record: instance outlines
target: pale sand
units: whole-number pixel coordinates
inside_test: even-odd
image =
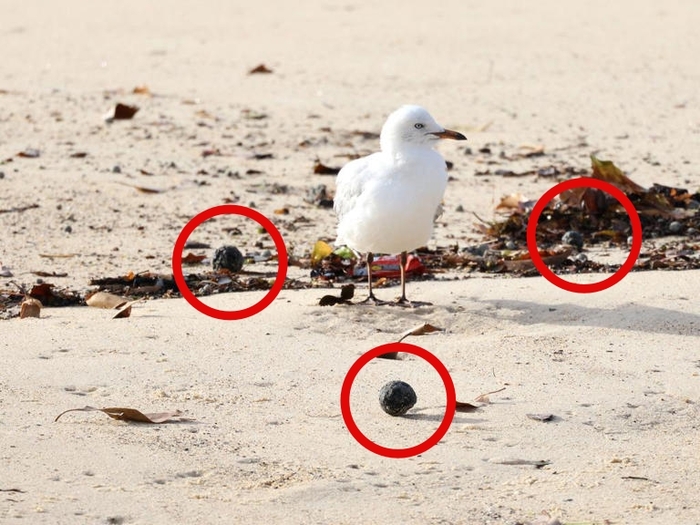
[[[0,489],[20,489],[0,494],[0,515],[7,523],[547,523],[543,513],[568,523],[697,523],[699,372],[700,272],[634,272],[609,291],[582,296],[560,291],[543,279],[479,278],[408,283],[408,295],[436,305],[418,309],[315,306],[323,291],[283,291],[273,305],[254,318],[231,323],[207,319],[182,300],[160,300],[134,306],[133,318],[113,322],[110,312],[85,308],[43,310],[42,319],[0,322],[0,346],[5,357],[0,373]],[[474,151],[488,142],[510,153],[523,143],[545,144],[547,157],[491,166],[522,169],[560,162],[586,168],[590,152],[613,160],[641,184],[661,183],[697,189],[700,142],[698,4],[694,2],[625,2],[536,3],[422,2],[324,3],[163,3],[1,2],[0,159],[30,147],[41,149],[41,157],[0,164],[0,209],[39,204],[38,209],[0,215],[2,262],[21,283],[33,282],[32,270],[67,272],[69,277],[50,281],[73,288],[87,288],[88,279],[147,270],[168,272],[175,235],[194,214],[235,196],[275,219],[293,253],[306,255],[316,239],[334,237],[333,213],[302,202],[308,187],[334,179],[310,174],[314,159],[340,166],[348,154],[373,152],[378,143],[348,134],[354,130],[377,132],[386,115],[402,103],[421,103],[444,125],[465,132]],[[457,415],[444,440],[422,456],[403,460],[382,459],[361,447],[348,432],[339,413],[340,384],[352,363],[364,352],[426,321],[448,331],[408,341],[434,352],[449,369],[461,401],[507,386],[478,412]],[[352,394],[356,418],[368,435],[384,445],[404,446],[433,432],[442,414],[443,392],[436,376],[421,360],[375,361],[359,375]],[[440,149],[455,165],[435,243],[473,243],[473,214],[454,212],[458,205],[489,219],[502,194],[518,191],[536,199],[553,181],[472,176],[488,167],[463,154],[463,145],[450,143]],[[84,405],[134,407],[147,412],[180,409],[197,422],[149,427],[115,422],[101,414],[68,414],[53,424],[60,411]],[[395,377],[410,381],[420,397],[412,418],[388,418],[375,400],[382,383]],[[106,125],[101,118],[118,100],[142,107],[134,120]],[[228,309],[247,306],[261,293],[209,297],[206,302]],[[197,239],[219,245],[227,218],[198,231]],[[511,459],[551,461],[543,468],[503,464]],[[125,183],[166,189],[158,195],[141,194]],[[262,61],[275,71],[270,75],[245,75]],[[271,195],[261,184],[288,184],[288,193]],[[527,418],[527,413],[553,413],[555,421],[541,423]],[[150,86],[153,98],[128,93],[141,83]],[[245,108],[270,115],[264,120],[243,119]],[[252,248],[255,231],[234,240]],[[250,160],[250,152],[274,154],[269,160]],[[224,156],[201,157],[204,150],[218,148]],[[274,216],[274,209],[289,206],[290,216]],[[308,272],[292,268],[289,275],[308,279]],[[71,254],[75,257],[48,259],[39,254]],[[396,294],[394,289],[377,290],[382,298]]]

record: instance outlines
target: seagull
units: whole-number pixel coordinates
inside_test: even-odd
[[[415,105],[404,105],[389,115],[381,130],[380,139],[381,151],[349,162],[337,174],[334,210],[338,218],[336,245],[345,245],[358,252],[366,254],[369,294],[365,301],[381,304],[374,295],[372,287],[372,265],[375,253],[400,254],[401,295],[397,302],[401,304],[409,304],[405,292],[405,269],[408,252],[427,244],[432,234],[434,221],[441,212],[441,205],[448,178],[445,160],[434,148],[440,139],[466,140],[466,136],[440,126],[425,108]]]

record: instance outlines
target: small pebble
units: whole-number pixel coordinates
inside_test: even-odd
[[[583,246],[583,236],[579,232],[571,230],[572,231],[568,231],[563,235],[562,240],[563,243],[573,246],[580,250]]]
[[[508,250],[513,250],[517,249],[517,247],[516,243],[511,240],[510,240],[505,243],[505,248]]]
[[[6,174],[2,171],[0,171],[0,179],[4,179],[5,175]]]
[[[698,234],[698,230],[695,228],[691,227],[687,229],[686,232],[688,236],[694,236]]]
[[[379,394],[379,401],[382,408],[386,413],[392,416],[398,416],[403,415],[417,403],[417,396],[413,388],[403,381],[391,381],[382,387]]]
[[[119,165],[115,165],[114,167],[113,165],[112,172],[115,173],[121,173],[122,171],[120,166]]]
[[[68,225],[64,228],[64,232],[68,233],[72,233],[72,229],[71,225]]]
[[[226,269],[234,273],[240,272],[243,266],[244,258],[242,254],[238,248],[234,246],[224,246],[217,249],[215,252],[213,260],[213,268],[215,271],[223,269]]]
[[[673,221],[668,225],[669,232],[676,234],[682,232],[683,228],[683,224],[681,222],[677,221]]]
[[[634,241],[634,237],[632,236],[628,236],[627,240],[627,244],[630,245],[632,245]]]
[[[455,210],[457,212],[464,212],[465,210],[463,206],[461,204],[457,206]]]
[[[582,253],[578,253],[575,258],[575,262],[583,264],[583,263],[587,262],[588,258],[587,258],[586,254]]]

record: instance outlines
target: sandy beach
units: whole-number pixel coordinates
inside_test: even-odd
[[[154,299],[134,304],[129,319],[111,319],[115,312],[84,306],[42,309],[40,319],[0,319],[0,449],[0,520],[4,523],[89,523],[134,524],[199,523],[670,524],[700,524],[697,496],[700,383],[700,270],[632,272],[609,290],[591,294],[565,292],[544,279],[454,270],[407,283],[410,296],[433,304],[416,308],[317,304],[328,289],[285,290],[261,313],[240,321],[220,321],[203,315],[183,299]],[[315,162],[334,167],[378,149],[378,133],[387,115],[403,103],[420,103],[447,127],[466,134],[468,143],[444,142],[439,149],[453,167],[431,247],[483,243],[475,215],[489,221],[502,197],[513,192],[535,200],[557,181],[543,176],[498,176],[496,169],[531,171],[554,166],[587,171],[591,155],[612,160],[642,187],[657,183],[696,191],[700,188],[699,5],[691,1],[651,2],[443,2],[435,6],[413,1],[256,3],[184,2],[1,2],[0,44],[5,51],[0,76],[0,290],[36,283],[40,271],[55,287],[88,292],[91,279],[145,272],[170,274],[173,245],[184,224],[201,211],[229,202],[256,209],[275,222],[292,260],[308,258],[316,240],[334,240],[334,212],[307,200],[310,189],[324,183],[333,194],[334,176],[313,174]],[[459,401],[475,403],[477,411],[457,412],[444,438],[428,451],[407,459],[386,459],[363,448],[348,431],[339,404],[342,382],[356,359],[425,322],[444,330],[404,340],[432,352],[448,369]],[[366,436],[385,447],[407,447],[429,438],[445,416],[445,388],[437,372],[419,357],[404,353],[399,360],[374,359],[356,376],[351,395],[352,414]],[[254,223],[241,217],[228,216],[204,223],[191,238],[214,247],[232,242],[248,250],[275,249]],[[129,407],[150,413],[180,410],[186,420],[154,425],[119,422],[99,412],[61,412],[82,406]],[[415,388],[419,401],[405,418],[385,415],[376,399],[382,384],[401,378]],[[260,301],[265,291],[218,294],[201,300],[221,310],[238,310]],[[132,120],[104,121],[117,102],[139,107]],[[287,277],[310,283],[309,269],[291,264]],[[625,246],[603,250],[603,260],[625,259]],[[606,275],[567,276],[575,282],[596,282]],[[386,299],[399,294],[393,285],[376,289]],[[533,147],[543,148],[538,157],[519,154]],[[272,73],[248,74],[263,63]],[[274,259],[255,268],[274,271]]]

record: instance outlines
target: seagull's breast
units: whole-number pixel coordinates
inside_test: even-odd
[[[444,160],[440,154],[433,150],[424,149],[418,152],[394,156],[384,153],[378,153],[352,162],[345,166],[338,175],[335,208],[339,218],[337,244],[345,244],[361,252],[386,253],[396,253],[413,250],[427,243],[432,233],[435,212],[443,197],[447,182],[447,174]]]

